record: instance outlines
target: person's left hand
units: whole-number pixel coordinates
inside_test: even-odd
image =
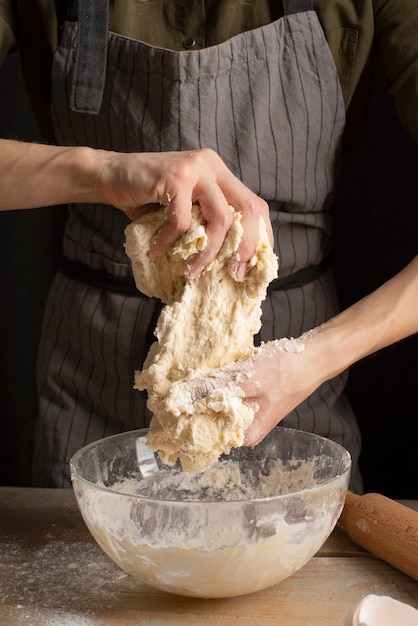
[[[149,251],[150,256],[158,256],[175,243],[191,226],[192,204],[198,204],[202,215],[206,222],[207,246],[187,261],[185,272],[191,277],[196,277],[216,258],[233,221],[232,207],[241,214],[242,236],[236,255],[235,267],[231,266],[231,274],[239,279],[245,278],[247,266],[258,246],[260,237],[260,217],[264,220],[268,238],[273,246],[273,233],[270,221],[268,204],[242,183],[226,165],[218,154],[209,148],[186,151],[159,153],[115,153],[95,150],[94,157],[101,160],[95,171],[99,172],[100,188],[104,196],[103,201],[122,210],[133,220],[150,211],[150,205],[157,203],[167,206],[167,220],[160,230]]]

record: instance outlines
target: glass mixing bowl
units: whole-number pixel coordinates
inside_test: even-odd
[[[205,598],[231,597],[256,591],[275,584],[294,573],[311,559],[333,530],[343,506],[352,462],[349,453],[337,443],[313,434],[280,427],[275,429],[257,446],[237,448],[203,473],[183,472],[180,466],[168,467],[146,445],[147,429],[130,431],[95,442],[78,451],[71,460],[72,483],[81,514],[92,535],[108,556],[126,572],[153,587],[176,594]]]

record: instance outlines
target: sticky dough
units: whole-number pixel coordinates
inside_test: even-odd
[[[166,219],[166,210],[162,208],[144,216],[127,226],[125,248],[131,261],[136,285],[141,292],[160,299],[166,304],[161,313],[155,330],[156,342],[151,346],[142,370],[135,372],[135,388],[148,391],[148,406],[153,414],[147,442],[151,449],[159,452],[163,461],[171,466],[179,458],[185,471],[202,471],[211,465],[223,453],[229,453],[232,448],[242,445],[245,431],[253,419],[256,407],[243,402],[241,389],[232,382],[212,390],[203,398],[194,400],[185,391],[185,382],[197,377],[208,377],[216,369],[230,367],[232,363],[252,356],[255,350],[253,338],[261,326],[261,302],[265,298],[267,286],[277,274],[278,263],[267,236],[264,222],[260,217],[260,240],[244,281],[233,280],[228,271],[228,264],[236,253],[242,234],[239,212],[233,211],[233,223],[216,260],[196,279],[187,278],[184,273],[185,262],[195,253],[204,249],[207,241],[204,221],[198,207],[193,206],[191,229],[165,253],[151,260],[146,253]]]

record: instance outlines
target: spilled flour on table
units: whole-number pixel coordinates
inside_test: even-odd
[[[69,543],[65,540],[41,538],[39,548],[23,546],[21,542],[10,540],[1,544],[0,575],[0,599],[2,603],[2,616],[9,610],[8,621],[3,622],[15,626],[100,626],[104,623],[96,615],[119,600],[114,591],[114,581],[127,581],[128,587],[135,588],[135,582],[122,571],[93,543],[87,542]],[[89,606],[89,611],[83,608]]]
[[[16,608],[16,617],[19,621],[18,624],[30,624],[30,626],[100,626],[105,623],[94,619],[92,619],[81,617],[76,614],[68,612],[62,612],[58,610],[32,609],[28,609],[19,604]],[[13,626],[17,626],[17,622],[13,622]]]

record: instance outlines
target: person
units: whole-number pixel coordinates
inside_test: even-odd
[[[353,149],[365,113],[373,46],[386,69],[403,123],[418,140],[416,106],[418,54],[414,45],[418,14],[416,2],[392,0],[316,0],[260,0],[253,2],[211,0],[201,4],[184,1],[82,0],[64,3],[32,1],[18,3],[4,2],[0,11],[0,60],[19,43],[25,80],[41,130],[50,146],[1,142],[1,200],[3,208],[23,208],[68,202],[68,218],[64,233],[62,265],[54,280],[46,309],[39,355],[39,417],[35,435],[34,484],[41,486],[69,486],[68,461],[72,453],[88,442],[119,431],[149,424],[146,398],[132,388],[134,370],[140,368],[149,347],[161,304],[136,292],[123,246],[123,230],[139,205],[157,202],[170,204],[169,218],[150,254],[159,254],[186,229],[192,200],[206,206],[209,234],[207,252],[194,260],[191,276],[198,274],[216,253],[229,224],[223,208],[229,203],[242,212],[245,234],[240,248],[241,262],[234,270],[241,279],[255,242],[259,215],[266,216],[266,201],[280,266],[280,277],[271,284],[263,310],[263,325],[257,341],[302,334],[336,316],[339,310],[332,270],[328,262],[331,245],[332,202],[342,157]],[[352,490],[362,491],[358,462],[361,433],[344,393],[345,371],[324,382],[282,420],[282,424],[313,431],[341,442],[353,457]]]

